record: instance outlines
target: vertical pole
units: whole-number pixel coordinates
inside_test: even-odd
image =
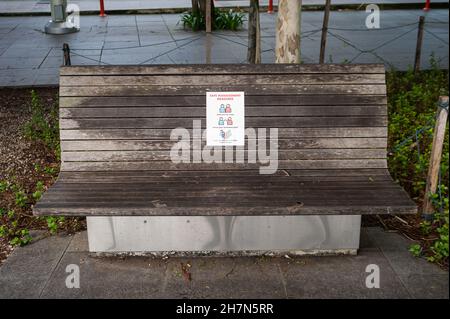
[[[100,12],[99,16],[101,17],[105,17],[106,15],[104,9],[104,0],[100,0]]]
[[[439,104],[434,132],[432,148],[430,158],[427,180],[426,185],[426,189],[422,213],[425,219],[431,219],[433,212],[433,206],[430,197],[431,194],[435,194],[437,189],[438,177],[440,166],[443,146],[448,115],[448,110],[449,100],[448,96],[441,96],[439,99]]]
[[[325,59],[326,42],[327,36],[329,17],[331,4],[331,0],[326,0],[324,16],[323,21],[322,33],[321,37],[321,41],[320,54],[319,63],[322,64],[324,63]]]
[[[273,0],[269,0],[268,9],[267,13],[272,14],[273,12]]]
[[[249,16],[248,25],[248,44],[247,61],[253,64],[257,64],[261,63],[261,46],[260,31],[259,8],[259,0],[250,0]]]
[[[422,9],[425,11],[429,11],[430,9],[430,0],[426,0],[425,7]]]
[[[206,30],[207,33],[211,33],[212,29],[211,9],[211,1],[213,0],[206,0],[205,16]]]
[[[212,38],[211,40],[212,35],[210,33],[206,33],[205,46],[206,52],[205,56],[206,60],[206,64],[211,64],[211,54]]]
[[[275,49],[276,59],[276,63],[300,63],[300,37],[301,15],[301,10],[302,0],[279,0],[276,31],[276,45]]]
[[[64,43],[63,46],[63,54],[64,66],[69,66],[71,65],[70,52],[70,48],[68,44],[66,43]]]
[[[416,73],[420,70],[421,54],[423,38],[424,24],[425,18],[424,16],[420,16],[418,30],[417,40],[415,57],[414,72],[415,73]]]

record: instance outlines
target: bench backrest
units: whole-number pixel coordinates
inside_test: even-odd
[[[197,65],[113,66],[82,66],[62,67],[60,74],[60,130],[62,157],[62,171],[155,170],[186,170],[247,169],[258,168],[260,164],[237,164],[173,163],[170,158],[169,150],[175,142],[170,140],[171,130],[177,127],[192,128],[194,119],[201,119],[204,129],[206,113],[206,91],[245,91],[246,127],[261,128],[278,128],[279,150],[279,169],[386,169],[387,121],[387,103],[384,65],[295,65],[271,64],[267,65]]]

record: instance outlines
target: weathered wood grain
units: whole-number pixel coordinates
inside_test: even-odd
[[[392,214],[415,213],[417,209],[404,190],[392,180],[387,169],[386,155],[387,141],[387,104],[384,66],[379,64],[365,65],[302,65],[298,64],[240,65],[208,65],[103,66],[81,66],[60,68],[60,105],[61,171],[57,181],[33,208],[36,215],[114,215],[129,216],[146,215],[159,216],[188,215],[253,215]],[[207,91],[245,91],[246,128],[278,128],[278,141],[271,142],[278,147],[278,170],[272,175],[261,175],[260,170],[268,163],[175,163],[170,160],[170,150],[176,141],[170,141],[171,129],[184,126],[192,136],[193,120],[199,119],[205,129]],[[233,161],[247,159],[247,144],[240,152],[233,151]],[[195,142],[190,151],[205,147],[205,141]]]

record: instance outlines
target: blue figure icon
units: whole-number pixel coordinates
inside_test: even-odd
[[[218,123],[218,125],[224,125],[224,119],[221,117],[220,116]]]
[[[222,103],[219,109],[220,114],[221,113],[225,113],[225,105],[223,104]]]
[[[225,139],[225,132],[222,130],[220,130],[220,137],[223,139]]]

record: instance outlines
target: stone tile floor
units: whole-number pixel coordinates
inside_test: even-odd
[[[163,258],[141,257],[93,257],[88,252],[86,233],[79,233],[73,236],[56,236],[45,238],[25,247],[16,249],[0,268],[0,298],[449,298],[449,276],[447,272],[421,259],[413,257],[407,250],[411,242],[398,234],[384,231],[379,228],[363,228],[361,235],[361,248],[357,256],[275,257],[175,257]],[[76,264],[80,269],[80,289],[67,289],[65,282],[67,277],[66,266]],[[368,289],[365,284],[367,275],[366,268],[369,264],[376,264],[380,270],[380,288]],[[190,263],[191,281],[187,280],[182,271],[181,263]]]
[[[242,31],[217,31],[208,36],[203,32],[195,33],[183,29],[179,23],[180,15],[176,14],[156,15],[109,15],[105,18],[94,16],[81,16],[81,29],[78,33],[63,35],[49,35],[42,32],[48,17],[0,17],[0,86],[34,86],[57,85],[59,81],[58,70],[63,62],[62,43],[68,43],[71,48],[71,65],[146,64],[225,63],[246,63],[247,37],[246,25]],[[413,65],[416,42],[418,17],[423,14],[423,10],[388,10],[381,13],[381,30],[365,29],[366,11],[335,11],[331,15],[326,57],[327,63],[384,63],[388,67],[404,70]],[[443,68],[448,68],[448,10],[436,10],[427,13],[422,58],[422,68],[428,68],[432,53]],[[301,50],[303,63],[318,63],[322,21],[322,12],[307,11],[303,13]],[[262,13],[261,17],[262,39],[262,63],[274,63],[275,29],[275,15]]]

